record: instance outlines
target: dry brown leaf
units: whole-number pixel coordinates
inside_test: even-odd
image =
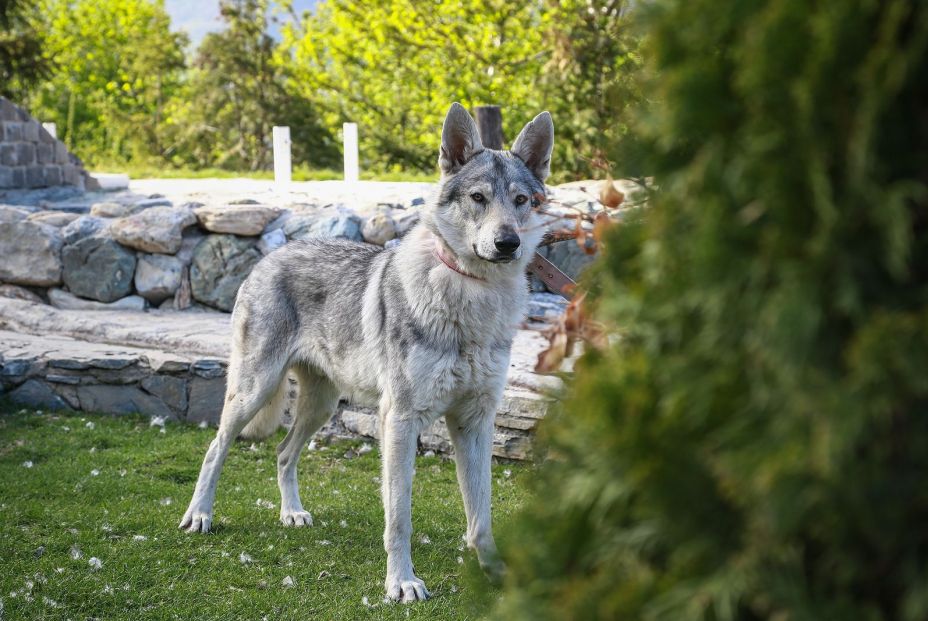
[[[611,176],[607,176],[606,180],[601,184],[599,200],[606,207],[612,209],[616,208],[621,205],[625,198],[624,194],[615,187],[614,182]]]
[[[535,368],[535,372],[540,373],[552,373],[558,370],[566,355],[568,342],[568,338],[566,332],[560,329],[551,334],[549,347],[539,354]]]

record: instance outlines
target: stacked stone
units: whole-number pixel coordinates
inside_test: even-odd
[[[0,97],[0,189],[16,189],[37,188],[66,185],[74,186],[80,189],[92,189],[93,181],[85,171],[80,160],[68,151],[65,145],[50,134],[29,114],[5,98]]]
[[[142,310],[149,307],[181,310],[198,305],[231,312],[239,286],[262,257],[290,241],[315,237],[340,238],[384,245],[407,232],[418,220],[418,210],[381,209],[365,220],[344,207],[283,209],[246,200],[233,204],[213,206],[191,203],[175,206],[169,200],[156,196],[129,204],[112,202],[92,204],[88,214],[59,211],[31,211],[27,208],[0,205],[0,281],[6,284],[0,294],[48,302],[57,308]],[[10,285],[29,287],[17,292]]]

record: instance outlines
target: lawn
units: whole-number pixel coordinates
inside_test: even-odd
[[[284,528],[278,521],[275,448],[283,433],[261,444],[236,443],[231,451],[218,488],[214,533],[190,536],[176,528],[192,491],[199,465],[214,431],[168,422],[163,430],[141,417],[51,413],[0,406],[0,619],[469,619],[477,616],[469,594],[491,588],[477,575],[475,558],[461,546],[465,523],[452,461],[436,457],[418,457],[413,506],[413,556],[418,572],[434,595],[430,601],[409,605],[383,603],[384,552],[382,546],[383,517],[379,494],[379,451],[359,442],[340,442],[304,451],[300,466],[302,498],[316,520],[313,528]],[[495,465],[493,498],[496,524],[503,527],[525,499],[530,467],[517,464]]]

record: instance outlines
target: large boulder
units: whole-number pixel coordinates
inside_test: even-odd
[[[66,226],[79,217],[77,213],[61,211],[40,211],[30,215],[27,220],[37,222],[60,228]]]
[[[204,206],[196,209],[195,214],[201,226],[208,231],[216,233],[222,233],[249,236],[259,235],[269,223],[280,215],[281,210],[277,208],[263,205],[251,204],[232,204],[223,206]]]
[[[156,254],[142,254],[138,258],[135,274],[135,287],[138,293],[153,304],[157,304],[174,295],[180,285],[184,266],[183,262],[175,256]]]
[[[87,215],[83,215],[78,217],[62,228],[61,233],[64,244],[72,244],[86,237],[104,233],[111,221],[98,217]]]
[[[0,222],[14,222],[26,219],[30,214],[30,212],[26,210],[12,206],[4,205],[0,205]]]
[[[44,224],[25,220],[13,222],[0,222],[0,281],[15,284],[45,287],[60,284],[62,269],[61,251],[62,239],[58,229]]]
[[[181,247],[183,230],[197,221],[193,211],[185,207],[152,207],[134,215],[116,220],[111,227],[111,234],[120,244],[146,252],[166,254],[175,254]]]
[[[128,204],[113,202],[102,202],[91,205],[89,213],[92,216],[104,218],[118,218],[130,216],[144,210],[144,207]]]
[[[365,221],[362,228],[363,240],[371,244],[382,245],[397,236],[395,221],[388,213],[380,213],[372,216]]]
[[[321,217],[313,215],[293,215],[284,226],[284,231],[289,239],[328,238],[340,238],[358,241],[363,241],[361,230],[361,219],[356,215],[347,211],[341,211],[336,214]]]
[[[72,293],[78,296],[102,302],[112,302],[127,295],[132,292],[133,275],[136,267],[136,255],[109,238],[92,235],[62,249],[62,260],[63,266],[62,279]]]
[[[228,235],[209,235],[195,248],[190,269],[190,277],[192,297],[199,302],[226,311],[232,311],[238,289],[256,263],[263,257],[256,248],[254,240]]]
[[[146,306],[145,299],[137,295],[130,295],[109,303],[104,303],[80,298],[60,289],[53,288],[48,290],[49,303],[56,308],[64,310],[144,310]]]

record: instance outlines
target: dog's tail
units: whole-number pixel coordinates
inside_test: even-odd
[[[240,434],[240,438],[248,440],[262,440],[272,435],[281,425],[284,412],[287,405],[290,381],[289,374],[285,374],[278,387],[266,405],[260,409],[244,428]]]

